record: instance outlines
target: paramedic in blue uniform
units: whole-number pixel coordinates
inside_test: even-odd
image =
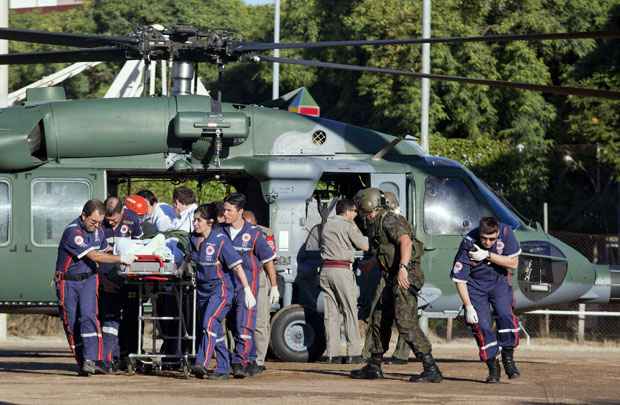
[[[217,207],[213,204],[206,204],[198,207],[195,212],[193,223],[194,233],[191,239],[191,259],[196,271],[197,290],[198,296],[197,301],[198,313],[201,317],[202,335],[196,357],[194,372],[196,376],[203,378],[207,376],[207,366],[214,352],[216,356],[216,367],[213,373],[208,375],[208,379],[227,379],[230,373],[229,351],[226,346],[223,322],[230,309],[233,298],[233,284],[231,272],[235,272],[235,281],[243,287],[244,305],[246,309],[253,309],[256,305],[256,300],[250,288],[242,267],[242,259],[233,247],[229,238],[217,224]]]
[[[118,274],[119,267],[115,265],[107,264],[101,266],[100,272],[102,276],[101,300],[100,307],[103,336],[104,362],[108,371],[115,371],[120,360],[119,329],[123,329],[123,335],[132,336],[136,333],[128,333],[127,329],[133,329],[138,326],[130,324],[138,321],[132,314],[131,301],[125,298],[128,292],[124,285],[124,281]],[[143,234],[138,213],[143,215],[146,208],[146,202],[142,196],[131,195],[126,197],[124,205],[116,196],[108,197],[104,203],[106,211],[103,229],[108,246],[113,248],[116,238],[127,238],[140,239]],[[122,319],[126,320],[121,328]]]
[[[224,215],[226,223],[222,228],[230,238],[235,249],[243,259],[243,267],[253,295],[258,296],[260,270],[265,270],[269,276],[269,279],[275,282],[276,276],[273,261],[276,255],[265,239],[260,229],[244,220],[243,213],[247,201],[245,195],[238,193],[232,193],[224,199]],[[235,340],[235,347],[232,356],[232,366],[234,377],[241,378],[256,374],[256,366],[253,362],[256,358],[256,347],[254,343],[254,333],[256,326],[256,308],[248,309],[244,304],[244,291],[236,280],[232,280],[235,287],[235,295],[232,306],[234,321],[233,335]]]
[[[514,361],[513,352],[519,341],[519,327],[518,320],[513,312],[513,293],[511,281],[512,272],[518,267],[518,257],[521,252],[520,246],[512,230],[508,225],[501,223],[494,217],[485,217],[480,220],[479,227],[471,231],[462,241],[454,262],[451,275],[464,306],[466,319],[478,344],[480,360],[486,363],[489,371],[486,383],[499,383],[501,371],[497,356],[501,352],[504,369],[510,379],[519,377],[520,373]],[[496,331],[493,327],[494,318],[496,322]]]
[[[105,205],[100,200],[90,200],[84,205],[81,215],[69,224],[63,232],[59,246],[55,274],[55,281],[59,305],[59,310],[70,348],[77,359],[80,375],[89,375],[105,372],[101,367],[103,358],[103,346],[101,330],[98,318],[98,288],[99,284],[98,263],[107,264],[121,263],[130,264],[136,259],[132,256],[117,256],[104,252],[108,247],[101,224],[105,214]]]

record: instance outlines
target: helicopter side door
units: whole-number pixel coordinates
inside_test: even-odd
[[[84,203],[91,198],[103,198],[105,194],[105,170],[82,169],[39,168],[29,172],[15,174],[13,179],[8,184],[12,188],[9,195],[12,200],[12,221],[9,221],[9,230],[13,232],[6,251],[0,247],[0,258],[11,254],[11,266],[3,266],[3,281],[0,285],[0,298],[5,305],[18,306],[46,306],[55,303],[56,297],[52,284],[59,242],[66,225],[79,216]],[[6,178],[0,175],[0,194],[7,185]],[[0,195],[0,208],[3,201]]]

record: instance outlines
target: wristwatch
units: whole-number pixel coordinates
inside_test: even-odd
[[[405,268],[408,272],[409,270],[409,266],[408,264],[400,263],[399,265],[399,269],[401,268]]]

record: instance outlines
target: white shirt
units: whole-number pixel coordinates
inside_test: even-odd
[[[153,208],[151,214],[144,217],[144,222],[147,223],[155,228],[157,232],[165,232],[172,229],[173,222],[176,218],[176,214],[174,209],[171,205],[164,203],[157,203]]]
[[[236,229],[231,225],[229,227],[230,235],[230,239],[233,240],[236,238],[236,237],[241,231],[243,227],[242,225],[240,228]]]
[[[197,204],[194,203],[187,206],[187,208],[182,212],[180,214],[176,219],[172,221],[172,229],[177,230],[181,230],[186,232],[191,233],[193,229],[193,221],[194,213],[197,208]]]

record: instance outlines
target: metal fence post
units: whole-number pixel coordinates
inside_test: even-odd
[[[585,318],[586,304],[579,304],[578,307],[579,314],[578,315],[578,334],[577,338],[579,343],[583,343],[585,339],[584,340],[585,334]]]
[[[8,315],[6,314],[0,314],[0,341],[8,339],[7,338],[7,334],[8,336],[7,329],[7,323]]]

